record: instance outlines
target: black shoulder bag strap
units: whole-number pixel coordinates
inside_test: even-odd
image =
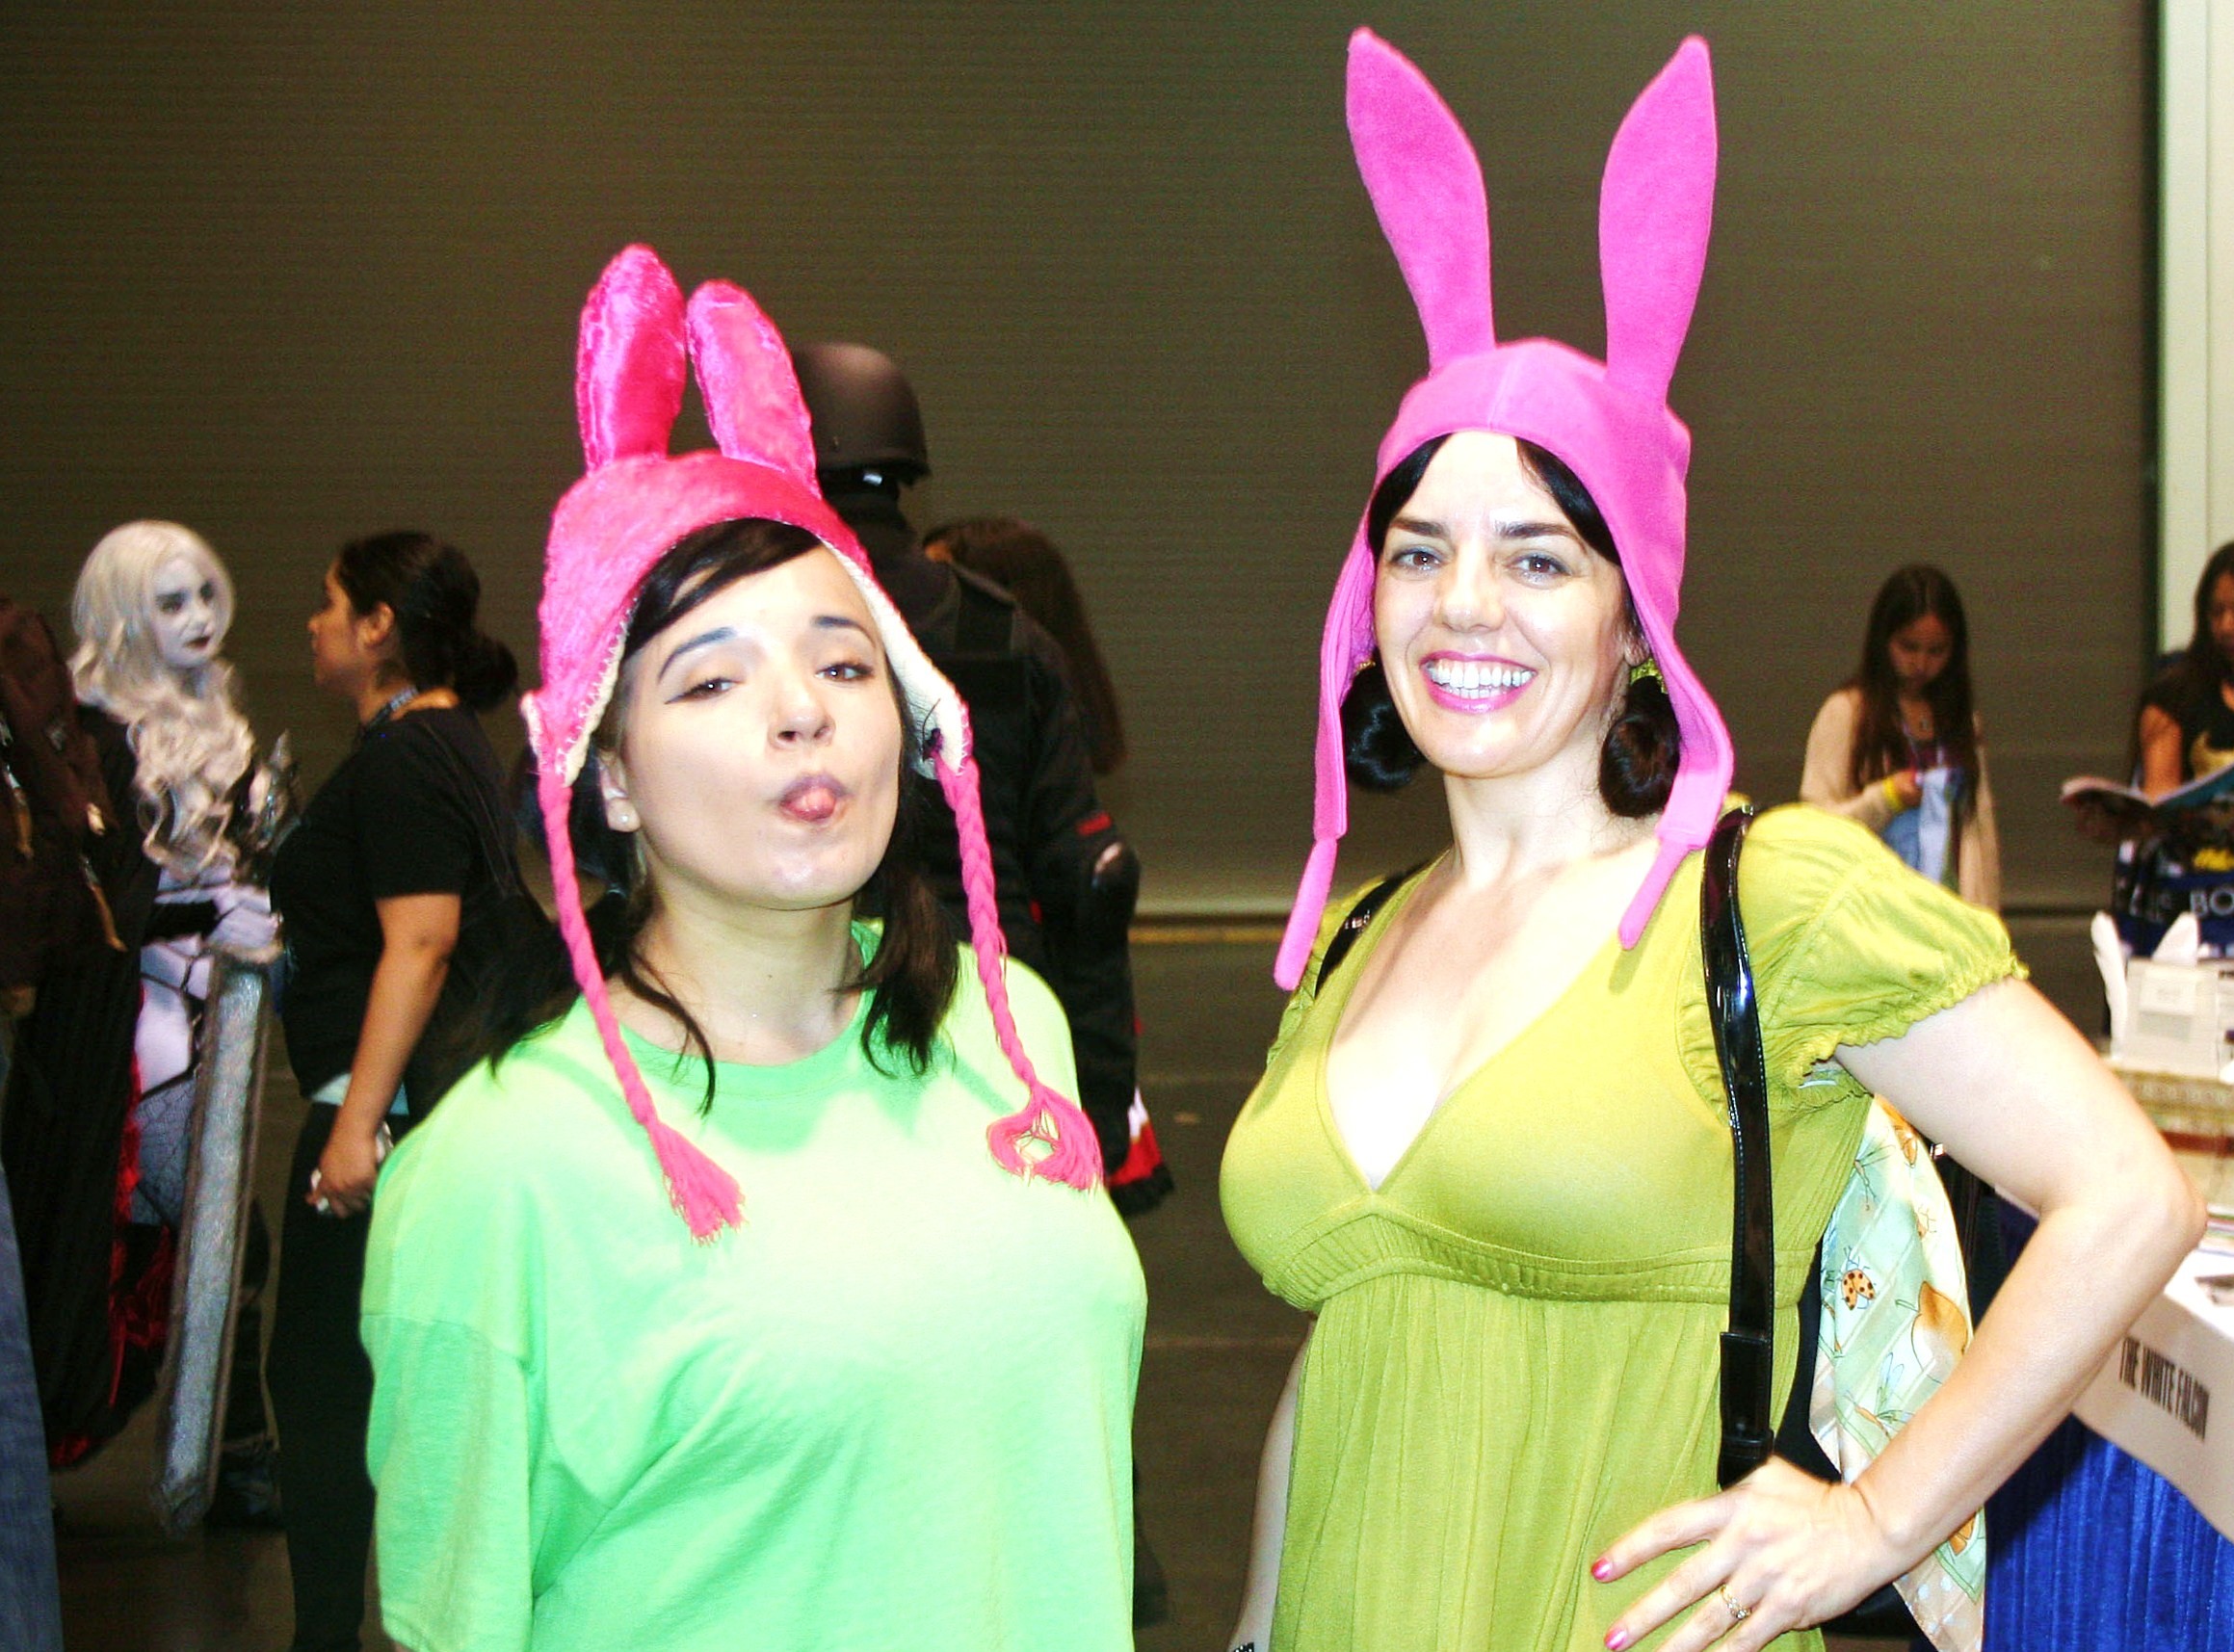
[[[1388,876],[1365,892],[1350,909],[1329,940],[1313,982],[1314,996],[1323,990],[1327,981],[1352,949],[1360,935],[1398,888],[1422,869],[1419,864]]]
[[[1727,1487],[1764,1462],[1774,1448],[1779,1409],[1772,1404],[1774,1261],[1767,1075],[1755,987],[1738,900],[1738,858],[1754,812],[1748,806],[1723,815],[1706,848],[1701,886],[1701,945],[1708,1008],[1729,1111],[1734,1155],[1731,1292],[1728,1329],[1721,1335],[1720,1401],[1721,1432],[1717,1480]]]

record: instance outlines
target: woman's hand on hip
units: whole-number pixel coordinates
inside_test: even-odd
[[[320,1159],[313,1190],[305,1195],[308,1202],[323,1213],[340,1218],[353,1217],[369,1208],[376,1184],[381,1158],[377,1138],[378,1124],[371,1133],[351,1128],[347,1119],[338,1119]]]
[[[1657,1556],[1703,1544],[1622,1613],[1605,1641],[1616,1652],[1689,1613],[1666,1642],[1662,1652],[1753,1652],[1793,1629],[1818,1624],[1847,1610],[1902,1569],[1903,1560],[1889,1547],[1864,1496],[1853,1486],[1820,1482],[1774,1457],[1741,1482],[1718,1495],[1661,1510],[1616,1542],[1591,1569],[1598,1583],[1614,1582]]]

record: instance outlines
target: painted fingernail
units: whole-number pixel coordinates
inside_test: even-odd
[[[1605,1642],[1609,1652],[1620,1652],[1630,1644],[1630,1637],[1627,1630],[1617,1627],[1608,1633]]]
[[[1612,1574],[1613,1566],[1609,1558],[1602,1557],[1591,1563],[1590,1574],[1596,1581],[1603,1582],[1608,1580]]]

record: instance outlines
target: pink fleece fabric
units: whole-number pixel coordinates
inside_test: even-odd
[[[988,1126],[988,1149],[1007,1168],[1086,1189],[1099,1182],[1099,1147],[1083,1113],[1038,1079],[1013,1024],[965,708],[952,686],[931,666],[875,579],[863,547],[818,492],[809,422],[782,337],[747,293],[724,281],[703,285],[686,306],[674,278],[648,247],[619,252],[590,295],[581,323],[576,402],[589,472],[562,498],[554,514],[539,614],[542,683],[521,702],[539,770],[539,803],[549,840],[559,922],[573,968],[629,1109],[652,1143],[674,1207],[701,1241],[742,1220],[742,1194],[733,1177],[658,1115],[616,1019],[581,908],[568,826],[569,793],[611,693],[634,601],[650,568],[685,536],[722,521],[761,517],[803,528],[835,552],[862,593],[959,826],[973,948],[1002,1049],[1028,1094],[1025,1107]],[[720,450],[669,458],[668,443],[692,360]]]
[[[1407,393],[1379,449],[1375,484],[1427,440],[1469,429],[1494,432],[1535,442],[1570,466],[1601,508],[1616,545],[1640,624],[1669,690],[1684,746],[1679,771],[1657,831],[1661,850],[1620,922],[1622,945],[1634,945],[1681,859],[1706,843],[1728,788],[1734,754],[1721,715],[1677,647],[1674,633],[1684,562],[1689,433],[1666,401],[1696,296],[1710,232],[1717,146],[1710,63],[1705,42],[1688,38],[1626,116],[1610,150],[1600,196],[1600,261],[1607,314],[1608,359],[1602,363],[1562,343],[1536,338],[1499,344],[1492,321],[1488,222],[1481,168],[1463,130],[1421,72],[1384,40],[1360,28],[1350,44],[1348,118],[1360,173],[1418,309],[1428,344],[1430,372]],[[1279,984],[1291,989],[1301,980],[1329,891],[1348,814],[1340,703],[1372,652],[1375,560],[1362,518],[1336,585],[1322,639],[1313,846],[1275,968]]]

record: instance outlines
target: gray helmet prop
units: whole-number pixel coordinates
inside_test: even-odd
[[[898,365],[877,349],[854,343],[816,343],[796,348],[791,358],[810,418],[818,471],[882,470],[901,484],[909,484],[931,474],[923,419],[914,392]]]

